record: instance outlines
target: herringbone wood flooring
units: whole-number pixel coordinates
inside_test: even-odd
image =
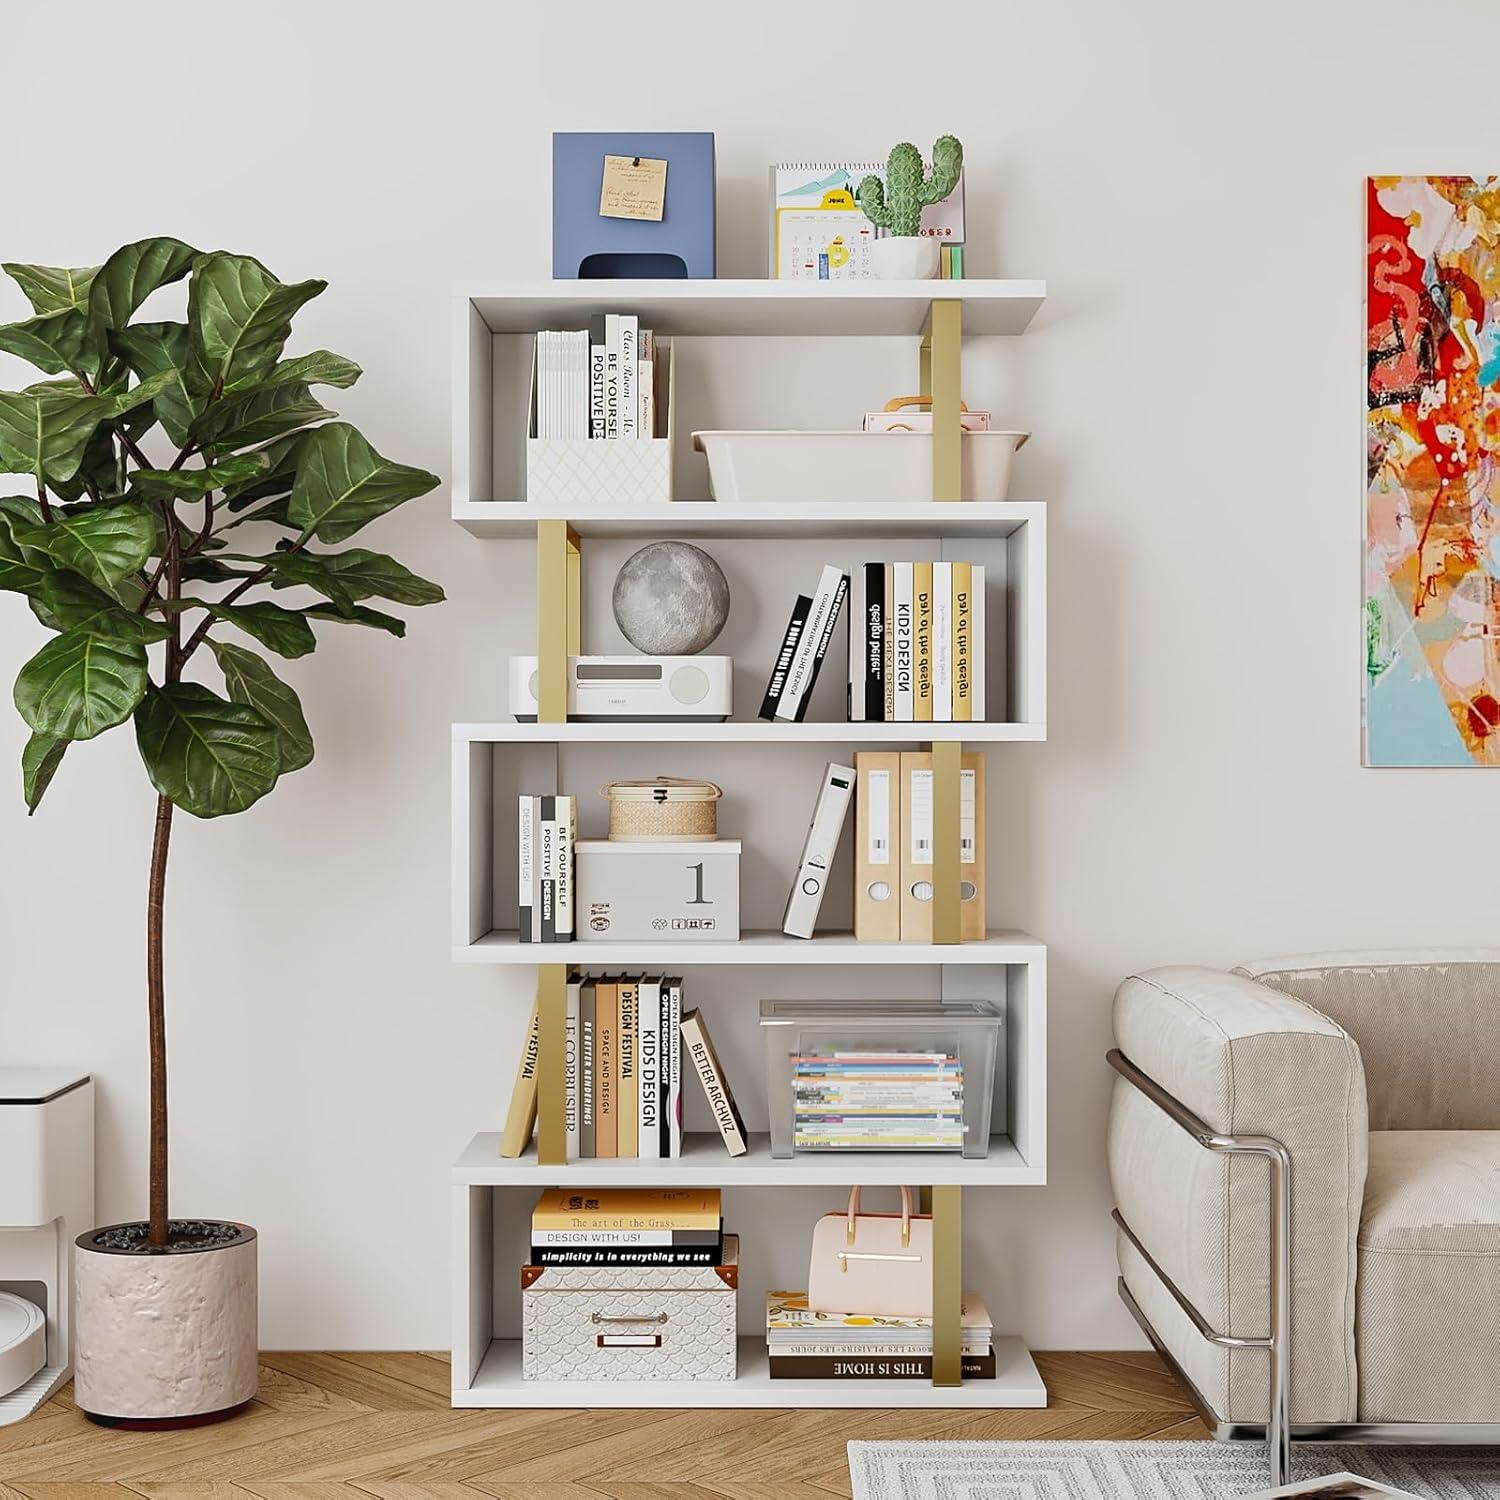
[[[819,1500],[851,1494],[844,1444],[852,1438],[1206,1438],[1180,1388],[1152,1353],[1037,1354],[1052,1399],[1046,1410],[1017,1412],[861,1410],[733,1411],[452,1411],[447,1357],[412,1353],[264,1354],[258,1398],[244,1415],[215,1427],[162,1434],[102,1430],[83,1419],[66,1390],[30,1419],[0,1430],[0,1499],[85,1500],[108,1496],[259,1496],[269,1500],[319,1500],[325,1497],[497,1497],[501,1500]]]

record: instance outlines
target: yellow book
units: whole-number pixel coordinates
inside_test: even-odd
[[[914,701],[913,716],[915,721],[931,721],[933,714],[933,652],[932,648],[933,610],[933,566],[931,562],[915,562],[913,566],[913,659]]]
[[[971,721],[973,717],[973,595],[972,564],[954,561],[951,565],[951,606],[952,720],[957,721]]]
[[[530,1142],[537,1120],[537,1064],[539,1048],[539,1016],[537,1003],[534,999],[520,1062],[500,1146],[500,1155],[516,1159],[521,1156]]]
[[[638,1021],[639,979],[622,976],[617,983],[617,1002],[618,1016],[616,1052],[618,1079],[616,1094],[617,1129],[616,1134],[616,1155],[621,1158],[634,1158],[638,1157],[639,1091],[637,1067],[639,1030]]]
[[[722,1223],[721,1196],[719,1189],[604,1189],[580,1191],[572,1188],[554,1188],[544,1191],[533,1210],[532,1229],[581,1231],[666,1230],[719,1231]]]

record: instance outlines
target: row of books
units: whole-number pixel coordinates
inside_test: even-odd
[[[985,565],[959,561],[864,563],[851,576],[832,564],[824,567],[813,594],[797,596],[763,697],[759,717],[769,721],[802,722],[841,617],[848,616],[847,718],[852,722],[979,722],[985,720]]]
[[[738,1157],[747,1151],[747,1131],[701,1013],[682,1009],[683,982],[680,977],[619,975],[596,977],[571,975],[567,987],[564,1050],[565,1125],[567,1159],[672,1159],[682,1154],[682,1082],[687,1072],[697,1077],[729,1155]],[[535,1003],[500,1146],[502,1156],[520,1157],[536,1128],[540,1018]]]
[[[720,1189],[612,1189],[581,1191],[566,1187],[545,1190],[534,1207],[531,1223],[530,1264],[595,1267],[705,1265],[723,1265],[724,1237]]]
[[[796,1150],[957,1150],[963,1147],[963,1070],[957,1054],[887,1050],[792,1056],[793,1142]]]
[[[592,317],[586,330],[540,331],[536,336],[535,436],[544,439],[646,440],[655,434],[655,338],[653,330],[640,328],[636,315],[599,314]]]
[[[793,1379],[931,1379],[932,1370],[932,1318],[809,1311],[805,1292],[772,1291],[766,1296],[766,1335],[769,1377]],[[965,1291],[961,1301],[960,1353],[964,1379],[994,1379],[996,1371],[992,1321],[981,1296]]]
[[[575,929],[574,853],[577,840],[576,801],[572,795],[523,795],[519,795],[518,876],[518,934],[520,942],[572,942]]]

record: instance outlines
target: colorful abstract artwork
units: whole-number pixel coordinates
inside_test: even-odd
[[[1367,469],[1365,563],[1365,761],[1372,766],[1500,766],[1500,178],[1402,176],[1371,178],[1367,196]]]

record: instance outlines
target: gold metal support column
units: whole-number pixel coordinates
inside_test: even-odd
[[[923,394],[932,396],[933,457],[932,496],[933,501],[958,501],[962,499],[961,394],[961,325],[962,303],[954,299],[943,299],[932,302],[922,354]]]
[[[565,1049],[567,966],[562,964],[542,964],[537,970],[537,996],[539,1024],[537,1071],[538,1131],[538,1160],[541,1165],[566,1165],[565,1115]]]
[[[939,944],[957,944],[961,942],[961,804],[960,781],[962,746],[958,741],[939,741],[931,744],[933,767],[933,942]]]
[[[938,1388],[962,1385],[961,1332],[962,1273],[961,1228],[961,1186],[949,1184],[932,1187],[929,1191],[933,1217],[933,1335],[932,1384]]]
[[[561,520],[543,520],[537,525],[537,595],[538,723],[566,723],[568,656],[580,653],[581,621],[581,558],[579,538],[569,523]]]

